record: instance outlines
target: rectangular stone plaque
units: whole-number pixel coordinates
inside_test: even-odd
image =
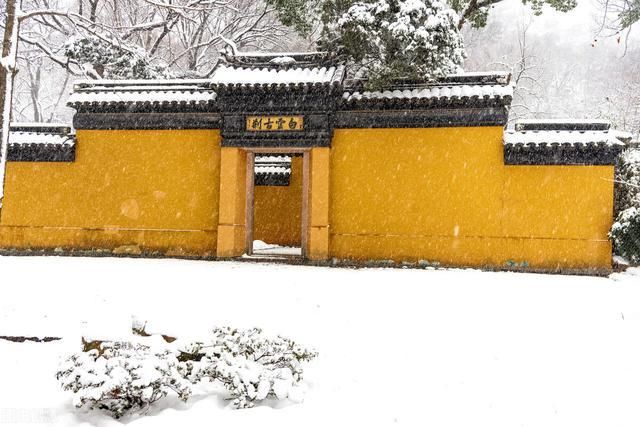
[[[246,119],[246,130],[253,132],[264,132],[275,131],[279,132],[302,131],[304,130],[304,116],[248,116]]]

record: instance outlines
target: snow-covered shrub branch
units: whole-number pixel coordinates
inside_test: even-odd
[[[147,346],[136,344],[115,343],[105,347],[102,354],[97,350],[75,354],[68,358],[60,367],[56,375],[63,389],[74,393],[73,405],[78,408],[99,409],[105,411],[115,418],[119,418],[132,411],[139,412],[147,409],[170,392],[174,393],[185,402],[191,394],[190,383],[181,376],[178,370],[178,360],[170,349],[154,350]]]
[[[303,377],[302,363],[307,362],[316,357],[317,353],[301,346],[289,339],[282,337],[270,338],[264,335],[261,330],[256,328],[247,330],[227,328],[218,328],[213,331],[212,339],[207,342],[194,343],[181,355],[188,360],[182,366],[185,377],[196,383],[205,378],[222,383],[230,393],[236,408],[245,408],[252,407],[254,403],[270,397],[283,399],[297,396],[297,387]]]
[[[100,409],[117,418],[132,412],[144,412],[154,403],[172,393],[185,402],[192,395],[191,386],[205,380],[221,383],[229,392],[235,408],[248,408],[267,398],[301,400],[300,383],[303,377],[303,364],[318,356],[316,352],[303,347],[291,340],[283,337],[268,337],[259,329],[216,328],[206,340],[181,344],[179,340],[171,344],[164,343],[162,347],[122,343],[105,345],[99,350],[95,349],[72,355],[61,366],[56,376],[63,389],[74,393],[74,405],[79,408]]]

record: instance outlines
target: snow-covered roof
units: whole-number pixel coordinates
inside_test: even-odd
[[[450,77],[475,78],[473,79],[482,78],[494,79],[498,78],[503,79],[506,83],[510,78],[511,74],[509,72],[493,71],[475,71],[471,72],[467,71],[464,71],[459,73],[451,75]]]
[[[213,104],[217,97],[214,87],[247,87],[260,86],[279,87],[329,85],[341,83],[346,72],[343,64],[327,61],[324,53],[313,53],[305,54],[299,53],[265,54],[243,53],[235,56],[227,57],[227,61],[219,64],[214,71],[210,79],[135,80],[88,80],[75,82],[73,92],[67,102],[70,107],[105,106],[119,105],[126,106],[134,104],[140,106],[196,106]]]
[[[605,120],[575,119],[529,119],[516,121],[515,130],[506,131],[504,135],[504,143],[508,145],[568,145],[572,146],[579,145],[615,146],[624,145],[625,133],[610,129],[611,123]]]
[[[262,155],[255,157],[254,174],[255,172],[255,185],[273,185],[284,186],[289,185],[291,172],[291,156],[276,156]]]
[[[510,145],[515,145],[519,144],[524,145],[558,144],[565,145],[624,145],[624,143],[619,139],[614,131],[507,131],[504,135],[504,143]]]
[[[608,120],[602,119],[595,119],[573,118],[545,118],[541,119],[519,119],[516,123],[525,125],[532,124],[576,124],[580,125],[589,124],[609,125],[612,123]]]
[[[400,87],[377,91],[347,90],[343,95],[343,100],[347,105],[364,101],[381,101],[418,100],[422,102],[445,102],[460,101],[465,102],[472,101],[510,101],[513,96],[513,86],[510,82],[510,75],[506,73],[486,73],[464,73],[448,76],[438,81],[431,83],[421,83],[408,84]]]
[[[515,124],[515,129],[519,131],[538,130],[536,131],[552,130],[559,131],[563,130],[570,131],[587,131],[591,130],[596,131],[605,131],[611,129],[611,122],[607,120],[597,119],[548,118],[546,119],[520,119]]]
[[[462,99],[467,98],[471,99],[476,98],[501,98],[513,96],[513,87],[508,85],[461,85],[457,86],[432,86],[428,87],[402,90],[398,89],[396,90],[357,92],[350,93],[346,91],[343,97],[346,101],[365,99],[449,99],[455,98]]]
[[[245,67],[239,67],[227,65],[219,65],[211,78],[214,85],[274,85],[325,84],[340,83],[344,76],[344,66],[340,65],[336,66],[322,67],[306,67],[274,68],[263,67],[259,68]]]
[[[506,165],[614,165],[618,155],[625,146],[620,133],[610,129],[610,123],[604,121],[553,119],[521,121],[516,123],[516,130],[509,130],[504,133],[504,160]]]
[[[11,131],[9,134],[9,145],[17,145],[36,144],[41,145],[45,144],[58,145],[75,145],[75,138],[71,135],[63,135],[34,132],[25,132]]]
[[[22,145],[33,144],[44,145],[48,144],[55,145],[75,145],[75,137],[71,133],[71,126],[67,124],[53,123],[40,123],[12,122],[10,126],[9,141],[9,145]]]
[[[230,62],[233,61],[251,59],[255,58],[260,59],[268,58],[269,60],[275,57],[291,57],[297,60],[300,58],[311,58],[326,57],[329,53],[324,51],[306,52],[274,52],[252,51],[245,51],[232,55],[225,54],[225,59]]]
[[[286,175],[290,174],[291,170],[291,157],[287,156],[255,156],[255,165],[254,169],[256,174],[281,174]]]
[[[284,67],[294,65],[298,67],[320,67],[324,66],[335,65],[339,63],[327,52],[254,52],[238,52],[235,54],[223,54],[223,59],[224,63],[238,67],[247,66],[259,68],[266,66],[268,67],[276,65]]]
[[[339,58],[325,52],[298,53],[294,52],[274,53],[245,52],[233,54],[224,54],[209,79],[137,80],[88,80],[76,82],[68,102],[69,106],[89,112],[101,111],[126,113],[137,112],[185,112],[239,111],[261,111],[267,103],[270,110],[300,109],[302,105],[317,110],[335,109],[338,103],[347,110],[362,109],[383,109],[442,108],[507,107],[514,95],[509,72],[485,72],[463,73],[447,76],[434,81],[414,81],[404,80],[394,83],[388,90],[366,91],[362,80],[345,82],[346,66]],[[302,95],[296,98],[282,97],[270,99],[263,95],[266,91],[289,92]],[[496,113],[482,122],[499,122]]]
[[[210,80],[201,80],[175,79],[173,80],[93,80],[76,82],[73,92],[67,101],[67,105],[74,107],[85,105],[141,104],[146,105],[204,105],[214,102],[217,94],[210,88]]]
[[[68,124],[62,123],[32,122],[13,122],[13,120],[10,124],[11,129],[19,129],[26,128],[35,130],[44,129],[58,129],[63,131],[72,127]]]
[[[282,166],[274,166],[256,165],[255,168],[255,173],[258,174],[290,174],[291,170],[290,167]]]
[[[317,85],[324,85],[341,83],[345,76],[345,67],[343,63],[333,59],[325,52],[293,53],[295,52],[272,53],[242,52],[234,55],[224,55],[223,61],[217,66],[212,76],[212,84],[220,86],[253,86],[257,85],[266,86]]]
[[[73,161],[75,158],[75,148],[76,142],[75,137],[71,132],[71,126],[63,124],[39,123],[11,123],[9,135],[8,154],[7,159],[10,161]]]

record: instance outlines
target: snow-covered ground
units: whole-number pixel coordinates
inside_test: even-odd
[[[299,258],[302,254],[302,251],[300,247],[294,247],[280,246],[276,244],[265,243],[264,241],[258,240],[254,240],[253,245],[253,256],[248,256],[248,258],[254,257],[255,258],[259,258],[260,256],[281,257],[292,257],[298,256]]]
[[[342,269],[248,263],[96,258],[0,257],[0,335],[63,336],[64,340],[48,343],[14,343],[0,340],[0,424],[45,424],[63,426],[115,426],[123,423],[98,413],[81,413],[72,408],[70,395],[59,390],[54,376],[59,357],[79,349],[80,334],[117,336],[129,333],[132,317],[149,321],[147,330],[184,336],[200,334],[212,325],[259,326],[316,348],[321,355],[307,367],[305,383],[308,389],[304,402],[296,404],[279,403],[247,410],[233,410],[217,394],[201,394],[187,404],[171,400],[147,415],[122,421],[133,427],[195,425],[246,426],[266,425],[293,426],[361,425],[376,426],[636,426],[640,424],[640,269],[634,269],[606,278],[482,272],[473,270]]]

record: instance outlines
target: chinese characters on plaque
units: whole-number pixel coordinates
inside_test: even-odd
[[[302,131],[304,128],[304,116],[249,116],[247,118],[246,127],[247,131]]]

